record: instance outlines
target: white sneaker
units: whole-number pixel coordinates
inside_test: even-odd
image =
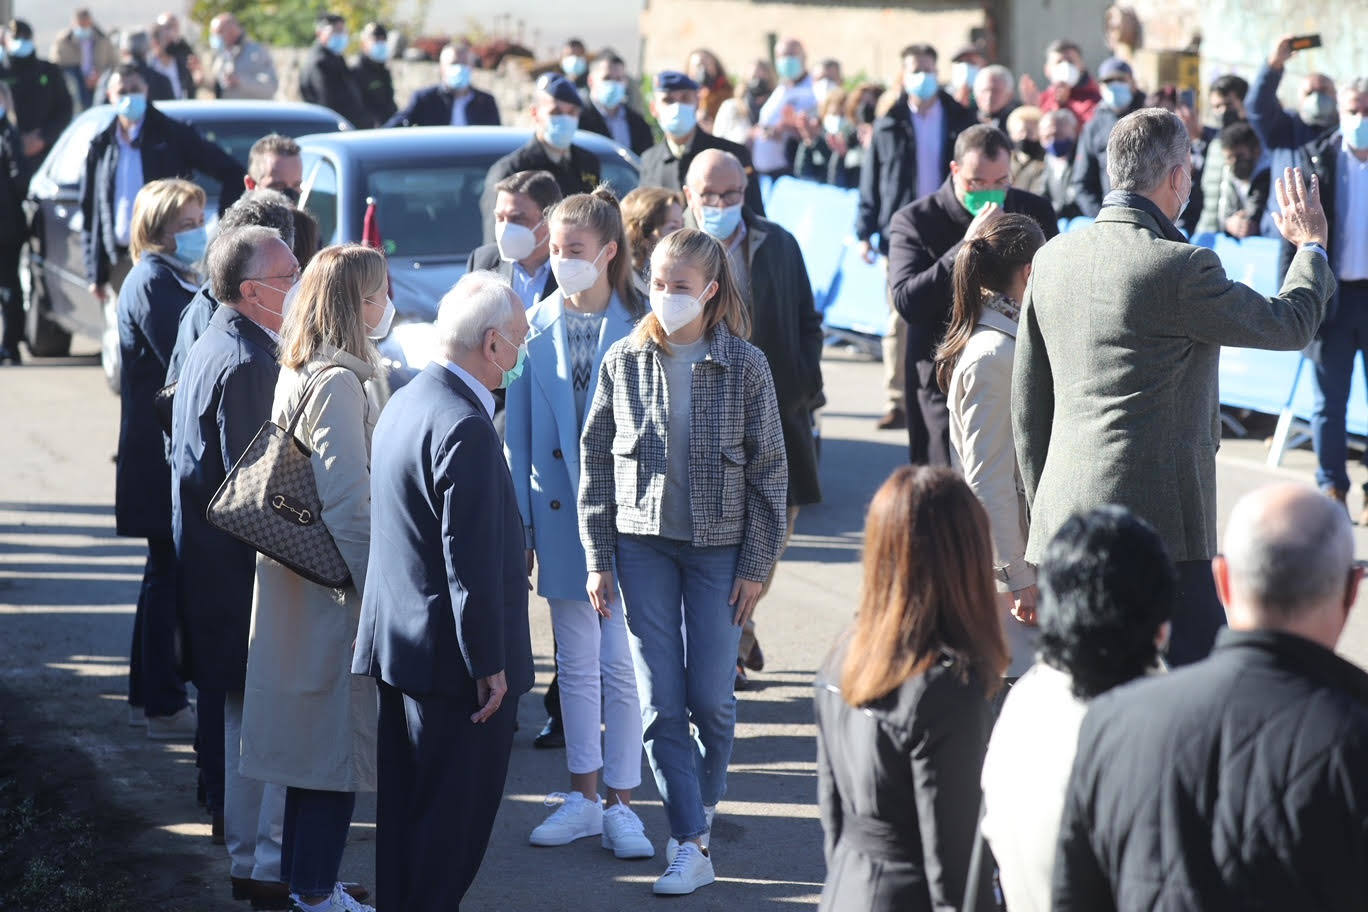
[[[180,740],[193,739],[196,733],[197,723],[195,707],[188,705],[168,716],[146,716],[147,736],[154,740]]]
[[[710,835],[716,811],[716,805],[711,806],[704,806],[704,811],[706,830],[701,838],[705,848],[710,847]],[[666,852],[667,863],[672,862],[679,847],[679,842],[671,836],[667,841]]]
[[[348,894],[341,883],[337,883],[329,899],[319,906],[308,905],[297,894],[291,893],[290,898],[295,912],[375,912],[375,907],[361,903]]]
[[[649,839],[645,837],[643,824],[637,815],[626,804],[618,803],[606,809],[603,814],[603,824],[602,844],[603,848],[612,850],[618,859],[640,859],[654,857],[654,849]]]
[[[653,892],[657,895],[688,895],[700,887],[713,883],[715,879],[713,864],[707,851],[700,849],[696,843],[689,841],[680,846],[673,859],[662,876],[654,883]]]
[[[531,832],[530,843],[535,846],[562,846],[584,837],[600,835],[604,832],[604,817],[601,800],[591,801],[578,792],[568,793],[551,793],[545,802],[548,807],[553,807],[560,801],[560,806],[544,821]]]

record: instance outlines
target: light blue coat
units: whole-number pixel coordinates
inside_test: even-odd
[[[576,412],[569,347],[564,319],[564,297],[558,290],[528,312],[530,330],[524,374],[507,389],[505,451],[512,475],[529,548],[534,548],[540,566],[538,592],[546,598],[586,601],[586,562],[578,531],[577,503],[580,475],[580,423]],[[584,411],[594,399],[602,358],[611,345],[630,333],[634,320],[615,293],[604,315]]]

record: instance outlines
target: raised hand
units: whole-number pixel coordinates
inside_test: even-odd
[[[1313,174],[1309,187],[1301,169],[1287,168],[1275,184],[1276,196],[1282,212],[1273,214],[1275,223],[1284,239],[1297,246],[1308,243],[1326,244],[1328,236],[1327,220],[1322,206],[1318,178]]]

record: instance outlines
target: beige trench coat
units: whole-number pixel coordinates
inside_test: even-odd
[[[328,348],[303,370],[281,369],[271,414],[276,422],[286,425],[310,375],[333,363],[350,369],[334,372],[317,385],[296,430],[296,437],[313,448],[312,463],[322,505],[322,518],[351,572],[353,585],[345,590],[328,589],[307,580],[272,560],[258,554],[245,687],[240,770],[243,776],[286,786],[331,791],[373,791],[376,786],[377,697],[374,679],[352,675],[350,669],[367,569],[370,518],[369,465],[371,435],[377,418],[362,386],[374,373],[369,365],[344,352]]]

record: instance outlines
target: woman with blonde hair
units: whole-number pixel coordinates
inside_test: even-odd
[[[627,239],[630,249],[636,287],[643,297],[648,294],[650,257],[656,245],[665,236],[683,227],[684,200],[680,191],[659,187],[639,187],[629,192],[622,202],[622,216]]]
[[[551,611],[570,791],[553,793],[547,804],[557,808],[529,836],[533,846],[561,846],[587,836],[602,836],[602,846],[624,859],[653,857],[654,850],[630,804],[632,791],[641,782],[641,716],[625,624],[621,613],[600,616],[590,604],[583,589],[586,572],[575,507],[580,467],[580,433],[598,381],[598,367],[609,347],[630,332],[642,309],[630,284],[630,255],[616,198],[605,185],[590,194],[571,194],[546,212],[550,261],[559,288],[530,311],[524,372],[534,378],[508,387],[505,447],[525,528],[529,576],[538,560],[537,587]],[[606,801],[597,794],[601,770]]]
[[[205,250],[203,189],[187,181],[172,179],[146,183],[135,197],[130,234],[130,252],[134,265],[121,287],[116,306],[120,359],[120,428],[116,468],[116,527],[119,535],[147,538],[148,554],[135,615],[129,677],[130,725],[146,725],[148,736],[157,739],[188,739],[195,734],[195,717],[176,663],[176,557],[172,536],[171,477],[155,402],[157,392],[163,387],[181,316],[201,284],[195,267]]]
[[[862,582],[855,621],[819,671],[815,687],[818,744],[819,803],[825,836],[827,876],[820,909],[916,912],[969,908],[964,903],[980,803],[979,778],[993,718],[992,701],[1008,658],[995,607],[987,517],[975,496],[956,473],[946,468],[903,466],[894,471],[870,501],[865,528]],[[994,909],[990,863],[978,871],[978,910]]]
[[[1035,659],[1037,593],[1035,568],[1024,559],[1029,525],[1024,489],[1017,464],[1011,420],[1012,375],[1017,324],[1034,254],[1046,241],[1036,220],[1024,214],[999,212],[987,217],[975,236],[965,241],[955,259],[952,275],[953,300],[950,321],[936,356],[936,379],[947,396],[951,449],[966,481],[988,511],[993,549],[993,566],[1012,660],[1009,677],[1020,677]]]
[[[23,300],[19,274],[20,253],[29,232],[22,206],[26,191],[21,141],[16,125],[12,93],[8,83],[0,82],[0,325],[4,326],[0,339],[0,366],[7,362],[19,366],[21,359],[19,347],[24,328]]]
[[[707,234],[686,227],[662,239],[651,256],[650,310],[630,335],[611,346],[604,358],[580,444],[579,533],[585,550],[589,599],[600,616],[611,617],[620,583],[642,711],[644,745],[669,819],[668,866],[653,888],[656,894],[683,895],[715,880],[708,836],[718,801],[724,796],[735,728],[734,667],[742,630],[782,549],[787,525],[787,463],[773,379],[765,355],[745,340],[750,330],[749,311],[732,275],[727,251]]]
[[[280,874],[288,882],[295,908],[307,912],[371,910],[355,901],[337,880],[357,792],[376,789],[377,696],[373,679],[351,675],[351,658],[368,568],[370,506],[369,465],[371,434],[378,416],[366,391],[380,361],[374,343],[388,332],[394,313],[385,258],[377,249],[345,244],[320,251],[303,273],[281,329],[280,370],[271,415],[283,427],[301,411],[294,433],[299,444],[309,451],[324,524],[351,573],[350,585],[340,590],[322,587],[265,556],[258,556],[244,699],[241,751],[241,775],[287,787]]]

